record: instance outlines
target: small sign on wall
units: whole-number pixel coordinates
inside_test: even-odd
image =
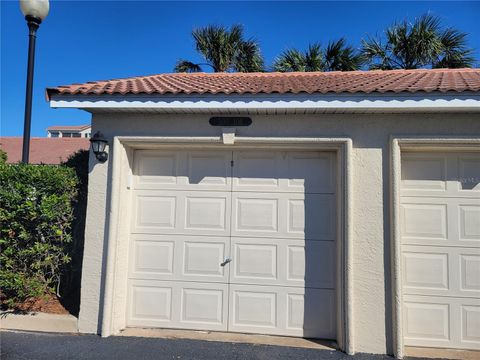
[[[251,118],[247,117],[211,117],[209,121],[210,125],[212,126],[233,127],[245,126],[249,126],[253,123],[252,122]]]

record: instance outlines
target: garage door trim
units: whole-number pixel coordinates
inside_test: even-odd
[[[324,150],[337,151],[338,215],[339,216],[338,227],[339,258],[337,276],[338,290],[337,341],[340,348],[349,354],[353,354],[353,321],[352,310],[353,306],[352,289],[352,259],[351,202],[352,196],[351,163],[352,142],[350,138],[271,138],[237,137],[234,145],[225,145],[220,137],[131,137],[119,136],[113,138],[113,143],[110,147],[111,159],[108,175],[107,200],[106,241],[104,255],[104,280],[102,288],[103,292],[100,316],[102,336],[110,336],[125,328],[127,263],[128,257],[128,233],[124,219],[128,216],[128,206],[123,206],[129,198],[132,175],[133,153],[135,149],[192,148],[232,150],[240,150],[252,148],[259,149],[312,150],[319,151]]]
[[[402,274],[401,247],[400,190],[402,152],[409,151],[425,152],[430,151],[457,152],[480,152],[480,139],[476,138],[439,136],[425,137],[416,137],[392,136],[390,143],[390,217],[391,243],[392,294],[393,336],[393,348],[395,357],[401,359],[405,356],[402,316],[402,306],[403,302],[402,293]]]

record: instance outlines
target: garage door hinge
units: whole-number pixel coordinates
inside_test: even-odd
[[[230,160],[232,161],[229,163],[231,163],[231,167],[235,166],[234,165],[234,160]]]

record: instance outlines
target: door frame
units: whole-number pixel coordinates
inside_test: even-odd
[[[401,252],[401,235],[400,230],[401,226],[400,213],[400,193],[401,171],[402,152],[406,151],[423,152],[433,151],[444,152],[450,152],[454,151],[463,152],[480,152],[480,138],[464,137],[434,136],[429,137],[413,136],[390,136],[390,215],[391,257],[392,305],[393,339],[393,349],[395,358],[402,359],[405,355],[405,350],[403,334],[403,317],[402,277]]]
[[[297,138],[289,137],[273,138],[251,137],[235,137],[233,144],[224,142],[223,137],[139,137],[115,136],[113,140],[109,175],[107,181],[107,219],[104,238],[105,256],[105,274],[103,274],[103,303],[100,307],[101,336],[105,337],[116,334],[126,327],[127,280],[128,266],[129,221],[123,221],[131,216],[129,203],[133,177],[133,152],[138,149],[169,149],[180,148],[185,149],[220,150],[276,150],[334,151],[336,155],[337,189],[337,253],[336,276],[337,341],[339,348],[349,354],[354,354],[353,313],[353,266],[352,211],[352,140],[348,138]]]

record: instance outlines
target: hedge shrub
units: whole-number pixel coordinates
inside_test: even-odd
[[[64,165],[73,169],[78,177],[77,192],[77,197],[74,207],[74,219],[72,223],[72,232],[73,240],[71,246],[71,261],[63,275],[61,281],[62,285],[60,290],[63,298],[62,304],[74,315],[78,315],[80,302],[81,274],[83,258],[84,241],[85,233],[85,225],[87,205],[88,183],[89,161],[89,150],[79,150],[66,161]]]
[[[31,297],[38,297],[58,291],[61,276],[71,258],[72,222],[74,215],[73,205],[76,199],[78,179],[73,169],[63,166],[16,164],[0,164],[0,276],[0,286],[3,303],[11,307]]]

